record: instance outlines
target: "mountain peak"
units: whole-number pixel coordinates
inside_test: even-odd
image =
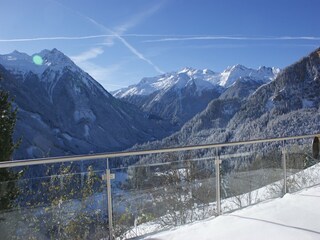
[[[6,56],[8,60],[18,60],[16,59],[30,60],[31,58],[28,54],[14,50],[12,53],[3,55],[1,56]]]
[[[190,77],[200,79],[204,78],[208,80],[210,80],[206,78],[209,78],[214,77],[212,76],[219,74],[209,69],[197,69],[190,67],[186,67],[176,73],[181,74],[185,74],[189,76]],[[173,74],[175,74],[174,72]]]
[[[65,55],[63,53],[56,48],[51,49],[53,50],[45,49],[44,49],[39,53],[48,54],[60,54]]]
[[[190,71],[194,71],[195,69],[191,67],[185,67],[180,71],[177,73],[185,73]]]
[[[29,54],[22,52],[17,51],[19,50],[14,50],[14,51],[8,54],[2,55],[3,56],[9,57],[9,59],[15,58],[15,60],[28,60],[32,59],[33,56],[38,55],[42,57],[51,55],[52,56],[61,56],[59,57],[69,58],[66,56],[60,51],[55,48],[54,48],[51,50],[45,49],[40,52],[41,53],[36,53],[31,55],[27,55]]]
[[[234,69],[248,69],[248,68],[241,64],[237,64],[232,67]]]
[[[268,82],[272,80],[276,77],[280,70],[277,68],[272,68],[263,66],[256,69],[248,68],[240,64],[236,64],[238,65],[230,66],[225,70],[221,73],[221,77],[218,83],[220,86],[227,87],[231,86],[232,84],[240,78],[249,77],[258,81],[264,82]]]
[[[17,74],[24,75],[29,72],[33,72],[39,76],[44,73],[45,70],[49,67],[55,71],[62,71],[66,67],[72,70],[77,71],[78,67],[74,64],[70,58],[65,55],[60,51],[55,48],[51,50],[45,49],[38,53],[32,54],[31,56],[25,53],[20,52],[16,50],[9,54],[0,55],[0,63],[5,67],[12,72]],[[37,56],[42,58],[40,62],[36,62],[34,58]]]
[[[58,50],[56,49],[58,48],[53,48],[52,51],[53,52],[57,52],[62,53]]]
[[[320,58],[320,47],[316,49],[316,50],[309,54],[309,58],[310,57],[314,59],[316,59]]]
[[[237,70],[241,70],[248,69],[248,68],[240,64],[236,64],[236,65],[229,66],[222,72],[228,72]]]
[[[10,55],[23,56],[28,56],[26,53],[20,52],[16,50],[14,50],[11,54],[7,54]]]
[[[272,80],[278,72],[278,69],[273,70],[273,68],[261,67],[258,70],[249,68],[239,64],[227,68],[220,74],[208,69],[195,69],[190,67],[186,67],[179,71],[161,75],[156,77],[148,78],[144,78],[137,84],[119,90],[114,92],[114,96],[120,98],[124,98],[132,96],[147,95],[160,90],[167,90],[174,86],[177,89],[181,89],[191,84],[190,80],[195,84],[197,91],[201,91],[205,89],[211,89],[219,85],[226,88],[230,87],[234,82],[241,78],[249,77],[251,79],[261,82],[267,82]]]
[[[8,70],[12,72],[17,74],[24,75],[29,72],[32,72],[36,74],[40,74],[44,71],[45,67],[35,64],[32,57],[25,53],[20,52],[16,50],[11,53],[2,55],[0,55],[0,64],[2,65]]]
[[[225,70],[223,71],[226,72],[233,72],[237,71],[238,72],[242,71],[246,71],[250,69],[251,68],[244,67],[246,66],[239,64],[235,64],[237,65],[230,66]]]
[[[215,72],[209,69],[204,69],[202,70],[203,74],[208,74],[212,75],[216,73]]]
[[[67,65],[71,65],[73,66],[74,64],[70,58],[65,55],[60,51],[55,48],[51,50],[52,51],[46,49],[41,51],[38,55],[39,55],[43,58],[44,62],[48,65],[53,65],[51,64],[57,65],[61,65],[59,66],[64,67]]]

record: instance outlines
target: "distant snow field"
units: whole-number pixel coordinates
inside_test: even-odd
[[[217,240],[221,239],[254,240],[271,240],[298,240],[305,239],[312,240],[320,239],[320,210],[319,206],[320,194],[320,185],[292,194],[286,194],[283,198],[279,198],[265,202],[228,214],[191,224],[186,225],[181,227],[146,237],[143,239],[174,240],[205,240],[212,239]]]

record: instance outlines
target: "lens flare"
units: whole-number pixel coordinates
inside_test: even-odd
[[[34,64],[38,65],[42,65],[43,63],[43,58],[42,57],[38,55],[35,55],[34,54],[33,59]]]

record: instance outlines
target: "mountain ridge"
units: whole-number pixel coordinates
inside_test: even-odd
[[[317,123],[320,119],[320,98],[316,91],[320,86],[320,47],[307,56],[279,72],[273,81],[266,77],[258,79],[253,75],[239,77],[226,89],[216,83],[212,89],[204,87],[200,92],[196,79],[209,82],[217,73],[207,69],[201,70],[186,68],[173,74],[163,74],[161,81],[173,80],[173,85],[169,82],[165,91],[158,90],[136,98],[148,111],[143,112],[128,101],[121,101],[115,98],[90,76],[68,60],[66,66],[56,68],[51,62],[56,57],[49,54],[59,54],[58,50],[47,50],[42,52],[45,66],[43,72],[23,71],[25,67],[19,63],[22,69],[1,66],[5,57],[13,66],[14,56],[0,55],[0,71],[5,80],[0,82],[0,86],[11,93],[15,100],[15,105],[19,108],[16,137],[23,136],[24,140],[21,149],[17,154],[18,158],[53,156],[59,156],[69,154],[83,154],[96,152],[115,151],[129,148],[138,143],[137,148],[168,147],[223,142],[297,134],[315,133],[320,131]],[[145,78],[143,83],[158,83],[156,78]],[[20,59],[30,61],[29,56],[22,54]],[[265,68],[264,71],[275,73],[273,68]],[[242,65],[237,65],[238,69],[242,68],[246,72]],[[205,81],[198,76],[208,77]],[[162,112],[164,117],[154,112]],[[169,124],[168,119],[174,120]]]
[[[137,143],[158,139],[170,134],[170,125],[164,121],[150,119],[136,107],[130,104],[116,99],[88,74],[75,65],[70,59],[56,49],[42,51],[43,59],[43,66],[33,66],[36,70],[28,69],[32,57],[14,51],[15,56],[0,55],[0,71],[4,79],[0,84],[1,88],[9,92],[18,108],[18,117],[15,134],[16,138],[22,137],[23,141],[14,158],[34,158],[50,156],[59,156],[71,154],[83,154],[121,150],[128,148]],[[9,66],[4,63],[4,58],[9,62]],[[15,58],[19,53],[22,58]],[[19,62],[15,67],[14,60]],[[42,67],[41,71],[37,71]]]
[[[172,72],[159,75],[154,77],[144,78],[138,83],[128,86],[128,87],[117,90],[111,92],[115,97],[122,98],[134,95],[148,95],[153,93],[159,90],[167,89],[172,87],[176,85],[177,81],[182,79],[178,76],[185,76],[190,78],[187,80],[204,81],[208,82],[208,86],[212,85],[211,88],[218,85],[222,87],[228,87],[232,85],[235,81],[241,77],[249,77],[254,78],[258,81],[270,81],[280,72],[280,68],[262,66],[257,69],[248,68],[240,64],[236,65],[227,67],[222,73],[216,72],[209,69],[195,69],[190,67],[186,67],[176,72]],[[180,88],[184,86],[179,86]],[[174,81],[167,81],[172,80]]]
[[[172,147],[201,144],[209,144],[257,139],[310,134],[320,133],[320,97],[318,91],[320,88],[320,47],[303,58],[283,69],[275,79],[269,83],[263,84],[254,90],[255,86],[251,91],[244,91],[247,95],[238,94],[236,90],[231,94],[222,95],[217,99],[212,100],[204,110],[196,115],[182,126],[181,130],[168,137],[156,142],[138,146],[134,149],[148,149],[156,147]],[[216,110],[221,108],[221,112]]]
[[[126,101],[135,105],[145,112],[150,113],[163,119],[169,120],[173,124],[179,129],[182,125],[198,113],[205,109],[209,102],[217,98],[226,91],[239,81],[256,81],[256,87],[273,80],[280,70],[276,68],[262,67],[256,70],[255,69],[247,68],[239,64],[226,69],[220,73],[207,69],[196,69],[188,67],[184,68],[180,71],[163,74],[155,77],[147,78],[143,78],[139,83],[117,91],[113,92],[114,96],[122,100]],[[255,85],[251,84],[250,89]]]

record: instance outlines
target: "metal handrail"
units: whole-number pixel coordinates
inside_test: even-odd
[[[155,149],[150,150],[128,151],[107,153],[84,155],[79,155],[63,157],[43,158],[19,160],[0,162],[0,168],[17,167],[27,166],[34,165],[47,164],[67,162],[81,161],[86,160],[95,160],[103,158],[105,159],[108,158],[124,157],[133,156],[153,154],[166,153],[182,151],[197,150],[213,148],[227,147],[252,144],[273,142],[278,141],[295,140],[307,138],[312,138],[320,135],[320,133],[316,134],[304,135],[297,136],[285,137],[262,139],[260,139],[241,141],[232,142],[198,145],[194,145],[178,147],[171,148]]]

